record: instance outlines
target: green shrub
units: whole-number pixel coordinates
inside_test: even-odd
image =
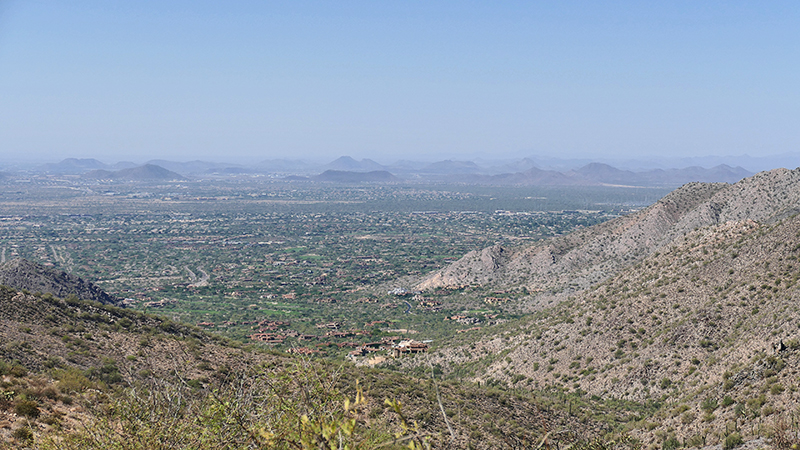
[[[718,405],[718,403],[716,399],[712,398],[706,398],[701,404],[701,408],[705,411],[709,413],[710,413],[717,409]]]
[[[180,383],[171,384],[161,379],[123,390],[112,404],[99,410],[99,415],[79,431],[46,436],[39,445],[42,450],[96,450],[112,448],[135,450],[178,448],[213,449],[221,448],[308,449],[323,449],[343,448],[355,449],[390,448],[397,436],[406,447],[421,449],[430,447],[426,437],[421,435],[416,425],[407,420],[399,403],[387,400],[385,404],[399,416],[399,430],[391,430],[380,422],[368,428],[356,418],[367,416],[366,405],[361,389],[357,387],[354,399],[347,398],[334,388],[340,383],[338,371],[334,374],[314,367],[308,363],[298,362],[298,366],[277,372],[259,371],[249,376],[233,376],[212,391],[197,390]]]
[[[727,436],[724,441],[723,446],[723,450],[730,450],[743,444],[743,440],[741,436],[738,432],[734,432]]]
[[[662,450],[674,450],[682,447],[682,444],[677,439],[675,436],[669,436],[662,444]]]
[[[735,403],[731,396],[728,395],[724,397],[722,401],[722,406],[724,407],[728,407]]]
[[[87,371],[88,378],[101,381],[108,384],[116,384],[122,382],[123,380],[115,361],[110,358],[104,358],[102,366],[92,368]]]
[[[33,442],[34,437],[33,433],[31,429],[27,427],[18,428],[12,432],[12,436],[18,441],[25,444],[29,444]]]
[[[40,414],[40,412],[37,401],[26,399],[15,401],[14,410],[16,414],[30,418],[37,418]]]
[[[94,387],[94,383],[89,380],[80,370],[71,367],[63,370],[58,370],[54,372],[54,376],[58,381],[57,386],[60,391],[67,393],[79,393],[84,391],[87,389]]]
[[[770,386],[770,394],[775,395],[777,395],[781,393],[785,390],[783,386],[779,383],[775,383]]]
[[[6,373],[15,377],[21,378],[27,375],[27,369],[24,367],[18,364],[14,364],[10,366],[7,368]]]
[[[753,410],[757,410],[761,408],[766,402],[766,396],[762,394],[758,397],[749,399],[746,401],[747,407]]]
[[[687,439],[685,443],[686,447],[693,448],[698,448],[706,446],[706,440],[704,436],[699,434],[691,437]]]

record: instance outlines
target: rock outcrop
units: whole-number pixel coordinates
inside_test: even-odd
[[[92,283],[74,275],[35,263],[22,258],[17,258],[0,265],[0,284],[18,289],[22,289],[32,292],[48,293],[61,298],[74,295],[83,300],[91,300],[106,304],[116,305],[120,301]]]

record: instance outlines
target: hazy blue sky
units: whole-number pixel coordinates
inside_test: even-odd
[[[124,159],[139,161],[155,157],[231,161],[310,157],[328,159],[345,154],[388,162],[401,158],[549,155],[627,157],[743,154],[758,155],[800,151],[800,3],[793,1],[748,2],[680,1],[493,2],[453,1],[227,1],[0,0],[0,155],[25,158],[95,157],[108,162]]]

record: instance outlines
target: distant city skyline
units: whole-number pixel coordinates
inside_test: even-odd
[[[68,2],[11,0],[0,5],[0,161],[55,161],[69,157],[141,162],[158,158],[178,161],[201,160],[242,163],[281,158],[329,161],[344,155],[387,163],[400,160],[552,158],[606,160],[650,160],[711,156],[762,157],[800,152],[800,88],[795,80],[800,69],[800,6],[794,2],[674,2],[666,4],[618,1],[533,4],[526,2],[277,2],[139,1],[80,0]]]

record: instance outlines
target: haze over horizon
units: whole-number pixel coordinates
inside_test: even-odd
[[[275,158],[330,160],[343,155],[389,162],[400,159],[553,158],[629,160],[745,155],[755,158],[800,152],[800,97],[795,77],[800,70],[800,6],[792,2],[681,2],[666,4],[568,2],[550,6],[514,2],[486,4],[475,2],[332,3],[318,2],[114,2],[82,0],[75,2],[11,1],[0,4],[0,159],[54,161],[69,157],[96,158],[107,162],[164,159],[185,161],[197,159],[244,163]]]

